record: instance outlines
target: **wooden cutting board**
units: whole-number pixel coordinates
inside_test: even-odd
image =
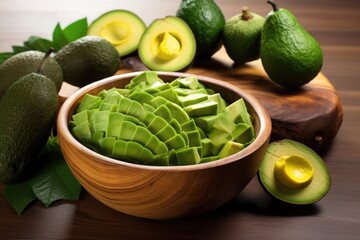
[[[330,81],[321,73],[312,81],[298,90],[292,90],[286,89],[274,83],[269,79],[262,66],[260,60],[254,61],[243,65],[235,66],[233,62],[227,55],[223,47],[210,59],[196,64],[186,71],[190,73],[214,78],[231,83],[237,87],[245,90],[254,95],[264,106],[268,111],[272,120],[272,130],[271,141],[283,139],[290,139],[298,141],[310,147],[320,154],[327,149],[336,135],[341,125],[343,118],[343,110],[336,91]],[[122,67],[116,74],[135,71],[147,70],[136,55],[122,59]],[[65,83],[59,93],[60,101],[63,101],[77,89]]]

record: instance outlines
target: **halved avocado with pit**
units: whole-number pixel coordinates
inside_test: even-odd
[[[104,38],[110,42],[116,48],[119,53],[120,57],[128,55],[136,50],[141,37],[145,30],[146,26],[143,20],[139,16],[132,12],[127,10],[119,9],[117,10],[113,10],[105,13],[100,16],[91,23],[88,29],[88,35],[93,35],[98,36]]]
[[[196,45],[195,38],[190,28],[184,20],[174,16],[169,16],[159,19],[155,19],[149,26],[141,38],[138,48],[139,57],[146,66],[152,70],[159,71],[180,71],[184,69],[192,63],[196,52]]]
[[[269,145],[269,146],[258,172],[259,179],[262,186],[269,194],[282,201],[289,203],[302,205],[311,204],[321,199],[327,194],[330,189],[331,183],[331,179],[325,163],[318,154],[304,144],[288,139],[274,142]]]

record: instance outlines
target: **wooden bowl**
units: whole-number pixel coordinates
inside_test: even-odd
[[[136,72],[113,76],[86,86],[73,93],[63,104],[59,112],[57,122],[57,129],[61,148],[65,159],[74,175],[88,192],[102,203],[118,211],[135,216],[152,219],[165,219],[186,217],[201,214],[219,207],[233,198],[247,185],[257,172],[269,143],[269,139],[271,131],[271,118],[265,109],[254,97],[230,84],[207,77],[197,76],[200,82],[219,93],[229,103],[233,102],[241,97],[245,100],[248,110],[253,117],[256,134],[256,138],[250,145],[240,152],[216,161],[196,165],[178,166],[149,166],[133,164],[103,156],[85,147],[73,137],[68,128],[68,124],[79,102],[86,93],[97,94],[102,90],[114,87],[124,87],[134,77],[140,73]],[[158,72],[159,77],[165,81],[170,81],[178,77],[188,77],[187,73]]]

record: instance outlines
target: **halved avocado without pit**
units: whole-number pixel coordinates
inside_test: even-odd
[[[304,144],[288,139],[284,139],[276,142],[272,142],[269,146],[258,172],[259,181],[267,193],[280,200],[288,203],[302,205],[311,204],[320,200],[327,194],[331,186],[331,180],[330,175],[324,162],[318,154]]]
[[[196,45],[195,38],[190,28],[184,20],[174,16],[169,16],[159,19],[155,19],[149,26],[142,36],[138,48],[139,56],[141,60],[149,69],[157,71],[180,71],[187,68],[193,62],[196,51]]]
[[[130,11],[121,9],[116,10],[108,11],[97,18],[91,23],[88,29],[88,35],[92,35],[101,37],[105,39],[111,43],[115,47],[119,53],[119,56],[122,57],[128,55],[136,50],[141,37],[145,30],[146,26],[143,20],[139,16],[134,13]]]

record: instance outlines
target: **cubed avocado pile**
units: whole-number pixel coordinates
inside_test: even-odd
[[[255,135],[251,117],[242,98],[230,104],[226,103],[224,99],[219,94],[201,84],[196,77],[188,77],[178,78],[170,82],[163,81],[155,72],[145,71],[134,78],[123,88],[114,88],[102,91],[96,95],[86,94],[78,105],[70,123],[70,128],[73,135],[83,144],[94,151],[106,156],[125,161],[138,164],[165,166],[187,165],[203,163],[216,160],[233,154],[243,149],[253,141]]]

